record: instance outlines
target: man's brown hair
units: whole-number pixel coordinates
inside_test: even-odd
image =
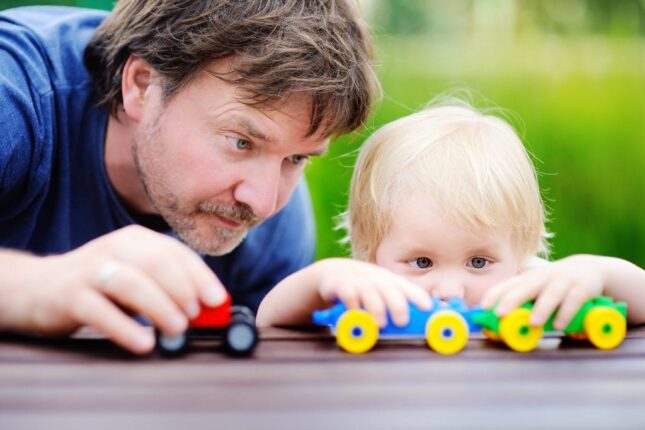
[[[136,55],[152,65],[162,76],[164,100],[168,99],[189,82],[212,60],[232,58],[232,73],[219,77],[240,86],[248,96],[244,102],[261,103],[280,100],[295,93],[303,93],[311,99],[311,123],[309,135],[319,131],[326,136],[343,134],[361,126],[366,120],[378,87],[378,83],[371,65],[371,40],[352,0],[121,0],[116,5],[113,12],[100,26],[90,42],[85,54],[85,62],[95,82],[99,103],[108,107],[113,115],[122,104],[121,81],[124,64],[130,55]]]

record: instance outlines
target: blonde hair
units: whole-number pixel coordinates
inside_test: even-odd
[[[432,107],[394,121],[377,130],[361,147],[351,182],[348,209],[345,222],[354,258],[373,262],[377,248],[391,226],[393,208],[411,190],[427,192],[441,210],[444,217],[462,227],[475,231],[510,227],[514,249],[523,259],[548,252],[545,212],[540,195],[536,173],[526,150],[513,128],[502,119],[481,113],[464,103],[460,105]]]

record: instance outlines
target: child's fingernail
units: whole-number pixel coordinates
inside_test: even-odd
[[[406,317],[398,317],[396,321],[395,320],[395,325],[399,327],[402,327],[408,324],[408,318]]]
[[[388,322],[388,318],[387,315],[379,314],[381,315],[376,316],[376,320],[378,325],[382,328],[386,326]]]

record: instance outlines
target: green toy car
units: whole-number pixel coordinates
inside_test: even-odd
[[[600,296],[591,299],[584,303],[574,317],[563,331],[564,335],[577,339],[588,339],[596,348],[607,350],[617,347],[625,337],[626,331],[626,304],[622,302],[614,302],[610,297]],[[544,332],[553,332],[553,321],[555,317],[555,311],[542,327],[532,326],[529,323],[533,302],[528,302],[501,318],[495,315],[494,309],[484,311],[475,316],[475,323],[481,325],[483,334],[492,340],[500,340],[513,350],[520,352],[528,352],[536,348]]]

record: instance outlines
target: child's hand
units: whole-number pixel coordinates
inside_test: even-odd
[[[332,302],[340,300],[349,308],[355,308],[362,307],[374,316],[379,326],[384,327],[387,322],[386,316],[388,311],[394,324],[398,326],[405,326],[409,320],[408,301],[414,303],[418,308],[426,310],[431,308],[431,302],[429,294],[420,287],[404,278],[376,265],[355,260],[336,258],[319,261],[312,266],[318,273],[319,294],[325,301]]]
[[[489,290],[482,300],[482,307],[491,308],[497,304],[496,312],[498,316],[504,316],[527,301],[536,298],[529,323],[538,326],[544,325],[555,309],[559,307],[553,326],[557,331],[565,328],[585,301],[591,298],[603,294],[603,277],[596,257],[588,255],[574,255],[525,272],[499,284]]]

